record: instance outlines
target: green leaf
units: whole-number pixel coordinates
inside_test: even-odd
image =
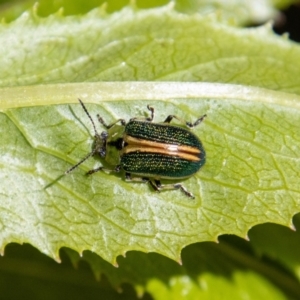
[[[216,14],[220,16],[223,21],[227,22],[228,19],[234,20],[236,24],[262,23],[267,21],[276,17],[277,13],[275,7],[283,9],[293,3],[297,2],[297,0],[275,0],[271,1],[261,0],[254,0],[250,1],[244,0],[230,0],[226,1],[218,0],[211,1],[185,0],[174,0],[175,9],[181,12],[193,14],[197,12],[203,14]],[[129,4],[128,0],[78,0],[74,1],[68,0],[55,1],[47,0],[40,0],[38,3],[38,9],[37,11],[39,15],[45,17],[58,11],[63,9],[64,15],[70,15],[87,13],[90,10],[105,4],[108,12],[112,13],[121,9]],[[19,17],[22,13],[37,4],[35,0],[23,0],[18,2],[12,1],[6,1],[5,5],[0,6],[0,18],[5,18],[5,20],[10,21]],[[150,8],[162,6],[172,2],[168,0],[160,0],[143,1],[143,0],[130,1],[130,3],[134,3],[135,7],[142,8]]]
[[[1,67],[0,86],[29,85],[51,83],[94,81],[156,80],[163,81],[203,81],[244,84],[291,92],[299,94],[300,80],[298,75],[300,50],[298,46],[272,34],[269,26],[252,29],[238,29],[216,22],[214,17],[204,17],[198,14],[186,15],[178,13],[170,6],[145,10],[138,10],[128,7],[110,16],[100,9],[92,10],[88,15],[64,18],[58,14],[42,20],[34,14],[27,13],[13,23],[0,27],[0,44],[5,46],[0,48],[0,63]]]
[[[298,105],[299,97],[260,89],[214,84],[186,83],[117,83],[90,83],[82,86],[81,93],[67,85],[57,89],[57,85],[41,87],[13,88],[3,90],[4,99],[9,99],[12,106],[27,94],[35,95],[42,104],[51,103],[51,98],[60,103],[65,99],[80,97],[85,101],[93,100],[97,104],[103,96],[107,100],[100,105],[87,105],[92,117],[98,113],[109,122],[119,117],[128,118],[144,115],[146,102],[156,108],[156,121],[162,121],[169,114],[177,114],[184,119],[194,120],[205,112],[209,117],[194,131],[200,136],[207,153],[207,163],[197,175],[184,182],[185,187],[196,195],[194,202],[177,191],[154,193],[147,185],[125,182],[121,176],[101,173],[88,177],[84,173],[100,163],[97,158],[89,160],[69,176],[59,178],[65,171],[91,151],[92,139],[92,130],[90,122],[80,106],[49,106],[7,109],[2,116],[2,146],[3,184],[8,188],[2,193],[3,219],[17,217],[18,223],[11,228],[4,227],[3,234],[8,240],[29,242],[37,246],[45,253],[57,257],[59,248],[65,245],[80,252],[88,248],[114,264],[117,256],[130,250],[153,251],[180,261],[181,247],[199,241],[216,240],[219,235],[229,233],[246,237],[249,229],[257,223],[272,222],[291,226],[293,215],[299,211],[299,169],[298,152],[300,148]],[[130,94],[131,99],[123,93],[127,91],[138,91]],[[96,96],[93,91],[102,91]]]

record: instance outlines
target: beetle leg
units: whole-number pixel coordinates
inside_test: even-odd
[[[93,174],[99,171],[112,172],[119,172],[121,168],[121,166],[119,165],[117,166],[113,169],[109,169],[105,168],[102,166],[88,171],[86,174],[89,175]]]
[[[131,118],[130,121],[135,120],[144,120],[150,122],[152,122],[154,118],[154,108],[149,105],[147,105],[147,108],[151,113],[150,117],[143,118],[137,117]]]
[[[126,125],[126,121],[123,119],[119,119],[108,125],[106,123],[103,119],[98,113],[97,115],[98,121],[107,129],[109,129],[115,125],[116,123],[120,122],[122,126],[125,126]]]
[[[148,110],[151,112],[151,116],[145,119],[148,121],[152,122],[154,118],[154,108],[149,105],[147,105]]]
[[[200,124],[204,119],[204,118],[208,116],[205,114],[199,118],[192,124],[188,122],[186,122],[186,125],[191,128],[196,126]]]
[[[187,196],[194,199],[195,198],[192,193],[189,192],[182,184],[178,183],[174,184],[162,185],[160,181],[158,180],[151,181],[151,180],[149,181],[152,187],[157,191],[166,190],[179,189]]]
[[[173,185],[174,187],[174,189],[180,189],[184,194],[193,199],[195,198],[193,194],[186,189],[182,184],[178,183]]]
[[[125,179],[126,181],[141,182],[145,183],[149,181],[149,179],[145,177],[135,177],[133,178],[130,173],[126,172],[125,175]]]
[[[155,191],[160,192],[161,184],[159,180],[154,180],[154,182],[151,180],[149,180],[150,185],[152,186]]]
[[[126,172],[125,175],[125,180],[128,181],[137,182],[141,182],[145,183],[149,182],[149,183],[153,188],[155,191],[160,192],[160,185],[161,187],[160,181],[156,180],[154,182],[148,178],[144,177],[132,177],[131,174]]]
[[[193,123],[185,121],[184,120],[180,118],[175,115],[170,115],[165,119],[164,123],[170,123],[174,118],[176,119],[187,126],[187,127],[192,128],[200,124],[207,115],[206,114],[204,115],[199,118]]]

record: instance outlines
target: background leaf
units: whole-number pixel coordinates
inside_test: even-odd
[[[221,15],[223,21],[231,19],[237,24],[242,25],[252,23],[262,23],[273,18],[277,15],[276,7],[280,9],[288,6],[293,3],[297,3],[297,0],[272,0],[267,1],[257,0],[250,1],[244,0],[229,0],[225,2],[221,0],[208,1],[188,0],[173,0],[176,10],[186,13],[216,14]],[[45,17],[58,11],[63,9],[64,15],[70,15],[87,13],[90,10],[105,4],[107,11],[111,13],[119,10],[129,4],[128,0],[102,0],[98,1],[92,0],[78,0],[74,1],[68,0],[55,1],[47,0],[40,0],[38,3],[38,15]],[[24,10],[28,10],[35,5],[37,5],[35,1],[31,0],[21,0],[17,2],[9,0],[0,0],[0,17],[8,21],[14,20],[22,14]],[[166,0],[153,0],[149,1],[137,0],[132,2],[136,8],[151,8],[166,5],[172,1]]]
[[[299,93],[300,80],[298,76],[300,51],[299,47],[273,34],[268,26],[254,29],[238,29],[214,21],[215,17],[204,17],[198,14],[190,16],[178,13],[170,6],[160,8],[137,11],[129,7],[109,16],[102,9],[97,9],[82,17],[77,16],[65,18],[57,15],[42,20],[34,14],[25,14],[15,22],[1,27],[0,32],[0,43],[6,46],[0,49],[0,63],[1,67],[0,86],[26,85],[52,83],[71,82],[94,81],[154,80],[165,81],[203,81],[245,84],[273,89]]]

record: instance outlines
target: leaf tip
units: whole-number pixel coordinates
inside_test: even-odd
[[[294,224],[292,223],[290,223],[288,227],[293,231],[297,231],[297,230]]]
[[[268,34],[272,33],[270,34],[274,35],[274,32],[272,28],[273,28],[273,21],[271,20],[267,22],[263,25],[257,28],[257,30],[264,34]]]
[[[140,299],[144,296],[145,292],[144,287],[140,285],[137,285],[134,287],[138,298]]]
[[[111,263],[112,263],[112,264],[115,268],[119,268],[119,263],[118,265],[117,261],[115,257]]]
[[[136,2],[136,0],[129,0],[129,7],[130,5],[131,9],[136,10],[138,9]]]
[[[38,12],[39,2],[35,2],[33,5],[32,10],[33,15],[36,17],[37,17]]]
[[[56,15],[59,17],[63,17],[64,15],[64,8],[62,7],[60,7],[57,12]]]
[[[290,36],[288,32],[286,32],[281,35],[283,39],[288,40],[289,40],[289,36]]]
[[[175,6],[176,6],[176,2],[173,0],[172,0],[166,5],[166,9],[167,8],[170,10],[174,10]]]
[[[60,264],[62,262],[60,257],[58,253],[54,255],[53,258],[56,262]]]
[[[177,260],[176,260],[179,265],[182,266],[182,260],[181,255],[178,259],[177,257]]]
[[[107,2],[104,2],[100,7],[99,9],[100,13],[102,16],[106,16],[107,14],[107,9],[108,5]]]

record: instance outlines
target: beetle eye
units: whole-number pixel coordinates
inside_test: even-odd
[[[100,136],[101,136],[102,139],[106,139],[108,136],[108,132],[104,131],[103,131]]]
[[[100,149],[99,154],[101,157],[105,157],[106,156],[106,152],[105,149],[101,148],[103,149]]]

